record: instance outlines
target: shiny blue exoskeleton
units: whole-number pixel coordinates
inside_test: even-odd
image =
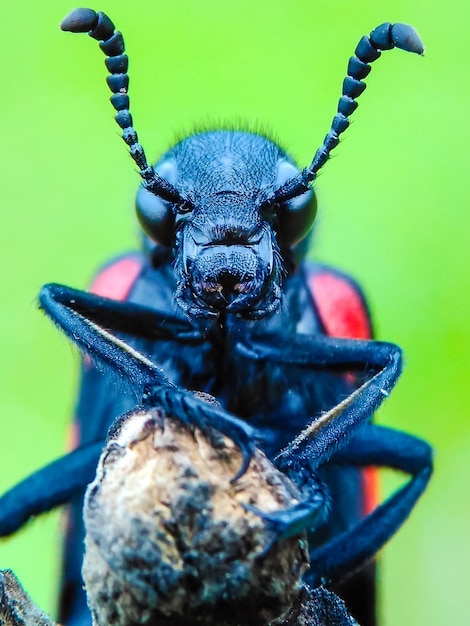
[[[10,534],[32,515],[69,501],[73,503],[66,545],[61,621],[70,625],[90,623],[80,578],[83,532],[81,508],[84,487],[91,479],[108,429],[120,415],[138,404],[162,407],[175,418],[205,428],[212,426],[233,439],[242,451],[243,463],[236,478],[244,472],[256,443],[300,488],[304,499],[298,505],[276,516],[258,512],[272,528],[277,541],[304,528],[309,530],[312,567],[307,581],[313,586],[339,581],[369,560],[406,518],[429,480],[432,456],[428,445],[406,434],[372,425],[371,416],[394,386],[401,371],[401,352],[394,344],[327,337],[308,285],[308,276],[320,269],[302,261],[317,208],[312,183],[348,125],[372,62],[385,50],[397,47],[421,54],[422,44],[411,26],[383,24],[361,40],[352,58],[332,126],[311,164],[301,171],[281,148],[263,136],[239,131],[222,130],[190,135],[166,153],[154,167],[148,165],[129,112],[127,64],[123,38],[106,15],[78,8],[61,23],[64,30],[89,33],[105,52],[115,116],[144,182],[137,196],[137,215],[146,234],[140,269],[123,303],[56,285],[45,286],[39,299],[44,310],[66,334],[106,369],[85,365],[77,412],[81,435],[79,449],[21,483],[0,500],[0,535]],[[411,480],[366,518],[360,518],[360,468],[368,465],[389,466],[411,474]],[[362,626],[370,626],[375,620],[368,598],[352,599],[356,584],[362,594],[367,584],[359,573],[345,595]],[[187,390],[205,391],[216,397],[220,407],[205,402]],[[118,379],[122,386],[109,384]]]

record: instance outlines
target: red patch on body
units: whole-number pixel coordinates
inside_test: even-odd
[[[362,494],[363,498],[362,505],[362,513],[364,517],[375,510],[380,500],[380,484],[378,471],[376,467],[369,466],[364,468],[361,473],[362,483]]]
[[[97,295],[122,301],[127,299],[128,295],[142,268],[142,261],[136,257],[126,257],[116,261],[101,271],[94,280],[90,288],[91,292]]]
[[[340,276],[327,272],[318,272],[308,277],[308,285],[312,293],[319,316],[327,335],[342,338],[369,339],[371,335],[371,327],[368,312],[361,296],[353,284]]]
[[[308,285],[314,300],[318,314],[328,336],[353,339],[371,339],[372,332],[369,315],[363,299],[355,286],[345,278],[327,271],[320,271],[308,276]],[[378,505],[380,494],[379,474],[376,467],[366,467],[361,471],[362,489],[362,512],[364,516],[372,512]]]
[[[126,300],[132,288],[142,269],[142,260],[137,257],[129,256],[117,260],[105,268],[96,276],[91,285],[89,291],[96,295],[122,301]],[[91,367],[91,359],[86,353],[83,357],[83,362],[85,367]]]

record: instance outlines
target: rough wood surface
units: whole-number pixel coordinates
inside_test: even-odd
[[[241,455],[232,442],[216,433],[204,434],[165,417],[157,410],[131,415],[103,451],[95,480],[88,488],[85,502],[86,552],[83,571],[89,603],[95,626],[147,624],[268,624],[288,611],[299,594],[302,576],[308,566],[305,537],[297,537],[273,543],[274,533],[259,516],[245,509],[244,503],[265,512],[278,511],[298,502],[298,491],[285,476],[277,471],[261,452],[256,453],[246,474],[239,481],[231,482],[241,463]]]
[[[11,570],[0,570],[0,626],[57,626],[56,623],[38,608],[27,594],[14,574]]]
[[[249,626],[357,626],[340,598],[323,588],[310,589],[302,585],[302,576],[308,567],[307,544],[304,535],[274,542],[275,534],[261,517],[243,507],[248,505],[265,512],[273,512],[295,504],[299,497],[296,487],[268,461],[260,451],[256,452],[245,475],[238,481],[232,481],[241,464],[241,454],[231,441],[215,432],[203,433],[170,419],[157,410],[132,413],[122,420],[103,451],[94,482],[89,485],[85,499],[86,549],[83,571],[94,626]],[[58,626],[33,603],[10,569],[0,572],[0,626]]]
[[[302,590],[288,614],[279,620],[274,621],[270,626],[359,626],[355,620],[350,616],[344,602],[335,594],[322,587],[311,589],[305,587]]]

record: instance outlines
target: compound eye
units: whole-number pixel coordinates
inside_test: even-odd
[[[310,190],[282,204],[279,211],[279,225],[278,240],[281,247],[292,247],[299,243],[309,232],[313,224],[317,209],[317,201],[315,192]],[[276,181],[277,188],[298,174],[299,170],[290,161],[284,160],[279,162]]]
[[[142,186],[137,191],[136,202],[136,210],[137,216],[142,227],[146,234],[157,244],[167,247],[173,247],[175,228],[175,223],[172,204],[155,195]],[[177,177],[177,168],[175,160],[169,160],[159,163],[155,169],[158,174],[174,185]]]

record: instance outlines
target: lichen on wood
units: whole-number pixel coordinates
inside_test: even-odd
[[[84,505],[86,532],[83,572],[88,600],[94,626],[321,626],[357,626],[340,598],[321,587],[312,590],[302,584],[302,577],[308,567],[308,549],[305,534],[280,540],[271,526],[252,509],[272,513],[296,504],[300,496],[295,486],[273,466],[261,451],[256,451],[245,474],[234,482],[242,460],[240,452],[231,440],[212,430],[203,432],[170,418],[158,409],[132,412],[118,421],[102,452],[95,479],[88,487]],[[0,572],[0,626],[58,626],[33,603],[11,571]]]
[[[95,625],[174,624],[268,624],[286,613],[299,595],[302,576],[308,566],[307,547],[304,535],[274,542],[274,532],[262,518],[243,506],[249,505],[264,512],[278,511],[298,502],[299,495],[294,485],[269,462],[261,451],[256,452],[246,473],[237,482],[232,480],[241,465],[241,453],[230,440],[213,431],[203,433],[169,418],[156,409],[129,415],[105,447],[99,464],[95,481],[89,485],[85,500],[86,550],[83,572],[89,604]]]
[[[15,575],[11,570],[0,570],[0,626],[57,626],[54,621],[38,608],[25,591]]]

